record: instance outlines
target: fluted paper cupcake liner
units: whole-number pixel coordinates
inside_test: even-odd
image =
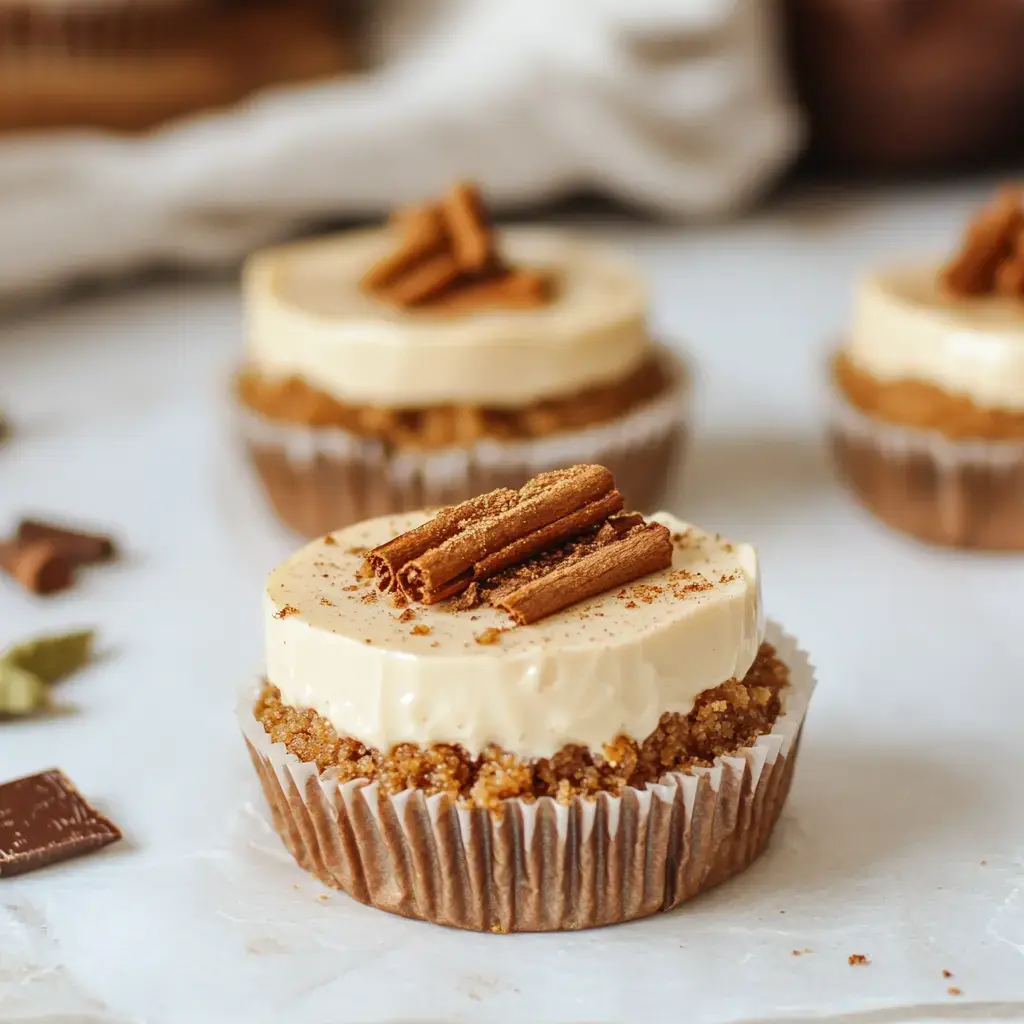
[[[843,478],[862,504],[887,524],[924,540],[951,546],[996,550],[1024,550],[1024,440],[954,440],[935,432],[880,421],[860,411],[833,382],[831,386],[830,436],[835,457]]]
[[[597,463],[610,468],[631,509],[653,512],[662,502],[685,442],[689,405],[689,380],[681,360],[669,356],[674,383],[659,396],[608,423],[531,440],[516,441],[482,440],[470,446],[430,450],[391,449],[380,441],[367,439],[338,428],[314,428],[272,421],[239,404],[239,428],[272,506],[283,523],[304,536],[314,537],[367,518],[428,507],[453,504],[500,487],[517,488],[538,473],[580,463]]]
[[[767,638],[790,669],[791,683],[784,693],[783,710],[772,729],[752,745],[689,774],[671,773],[644,789],[631,788],[621,797],[604,794],[563,805],[546,796],[530,803],[518,798],[503,801],[501,813],[462,807],[445,795],[426,796],[417,789],[382,798],[376,784],[358,781],[339,784],[334,769],[322,773],[271,740],[253,714],[254,692],[247,692],[238,706],[241,726],[279,835],[300,866],[361,902],[404,916],[467,929],[497,932],[572,930],[623,922],[673,908],[746,868],[766,847],[789,790],[806,709],[815,685],[813,669],[795,641],[769,622]]]

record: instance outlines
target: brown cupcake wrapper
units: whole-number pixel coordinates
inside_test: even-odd
[[[500,487],[518,487],[538,473],[580,463],[596,463],[609,467],[629,506],[643,512],[655,511],[663,500],[684,446],[689,409],[689,378],[682,360],[665,354],[675,380],[663,394],[611,422],[543,438],[510,442],[486,439],[467,447],[432,450],[390,450],[380,441],[366,439],[339,428],[314,428],[272,421],[237,403],[238,426],[270,501],[280,520],[303,536],[314,537],[363,519],[426,507],[453,504]]]
[[[472,930],[498,932],[573,930],[623,922],[673,908],[746,868],[766,847],[789,790],[807,706],[815,685],[814,671],[796,642],[771,622],[766,635],[792,673],[782,712],[770,733],[733,755],[716,759],[715,767],[665,775],[659,782],[618,797],[604,794],[563,805],[546,796],[532,803],[517,798],[504,801],[501,814],[458,806],[448,797],[413,790],[382,799],[375,782],[338,783],[333,768],[323,773],[271,740],[253,714],[254,690],[247,691],[238,705],[240,723],[279,835],[300,866],[361,902],[404,916]]]
[[[1024,550],[1024,440],[953,440],[935,432],[875,420],[854,406],[833,382],[831,386],[830,437],[835,458],[843,478],[862,504],[887,524],[926,541],[951,546],[992,550]]]

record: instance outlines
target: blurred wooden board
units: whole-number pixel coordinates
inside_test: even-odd
[[[91,126],[121,132],[140,132],[197,111],[228,106],[265,87],[328,77],[355,69],[356,44],[342,19],[322,3],[297,1],[250,8],[210,12],[195,21],[188,37],[163,48],[148,46],[144,51],[92,53],[26,51],[25,55],[7,52],[0,61],[0,132]]]

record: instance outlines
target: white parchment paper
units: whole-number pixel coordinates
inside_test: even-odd
[[[0,402],[18,432],[0,451],[0,521],[6,528],[21,511],[70,512],[119,530],[129,555],[122,565],[89,570],[74,591],[42,603],[0,585],[0,641],[75,625],[96,624],[109,657],[61,687],[62,714],[0,727],[0,778],[58,765],[125,830],[126,842],[69,864],[0,883],[0,1021],[58,1024],[276,1024],[281,1021],[702,1022],[729,1024],[815,1020],[856,1024],[1024,1019],[1023,655],[1019,640],[1024,578],[1021,560],[932,550],[891,534],[856,507],[834,481],[821,439],[825,411],[819,369],[843,321],[854,271],[880,253],[954,238],[961,216],[986,188],[882,196],[841,206],[802,201],[736,228],[672,234],[652,227],[605,226],[600,233],[638,256],[653,277],[656,322],[668,337],[685,337],[697,372],[698,427],[684,485],[670,506],[681,515],[760,548],[767,606],[813,656],[819,677],[787,809],[766,855],[745,874],[672,914],[583,934],[499,936],[459,933],[385,915],[324,889],[293,864],[268,826],[233,716],[236,687],[261,667],[260,594],[265,574],[295,543],[273,523],[223,421],[226,381],[241,344],[238,297],[229,285],[166,285],[37,313],[0,327]],[[846,958],[859,952],[872,962],[852,968]]]

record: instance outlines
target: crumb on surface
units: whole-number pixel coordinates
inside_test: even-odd
[[[414,626],[411,631],[411,634],[415,636],[427,636],[433,631],[431,626],[420,624]]]
[[[277,619],[283,619],[295,614],[299,614],[299,609],[291,604],[286,604],[276,612],[272,616]]]
[[[951,996],[959,996],[963,994],[961,988],[954,986],[950,986],[947,990],[947,994]]]
[[[503,630],[493,627],[489,627],[475,637],[476,643],[482,645],[491,645],[499,643]]]
[[[863,954],[856,954],[850,954],[848,958],[848,962],[850,966],[858,966],[869,965],[871,962],[869,957]]]
[[[942,969],[942,976],[947,979],[952,978],[953,976],[952,972],[947,969]]]
[[[254,712],[273,742],[281,742],[302,761],[315,762],[320,771],[337,767],[339,783],[359,778],[379,782],[382,795],[391,795],[410,788],[422,789],[426,794],[445,793],[468,804],[496,809],[503,799],[550,796],[563,803],[601,792],[620,794],[628,787],[641,787],[670,771],[687,771],[695,767],[712,765],[717,756],[735,752],[770,730],[781,709],[780,691],[788,683],[789,671],[770,644],[763,644],[753,665],[743,680],[732,679],[700,695],[690,714],[665,713],[654,731],[641,742],[623,735],[609,742],[599,753],[577,745],[567,745],[550,758],[526,761],[493,745],[474,758],[458,745],[436,744],[424,749],[412,744],[399,744],[384,754],[353,739],[339,736],[329,722],[313,711],[283,704],[278,689],[267,683],[255,704]]]

